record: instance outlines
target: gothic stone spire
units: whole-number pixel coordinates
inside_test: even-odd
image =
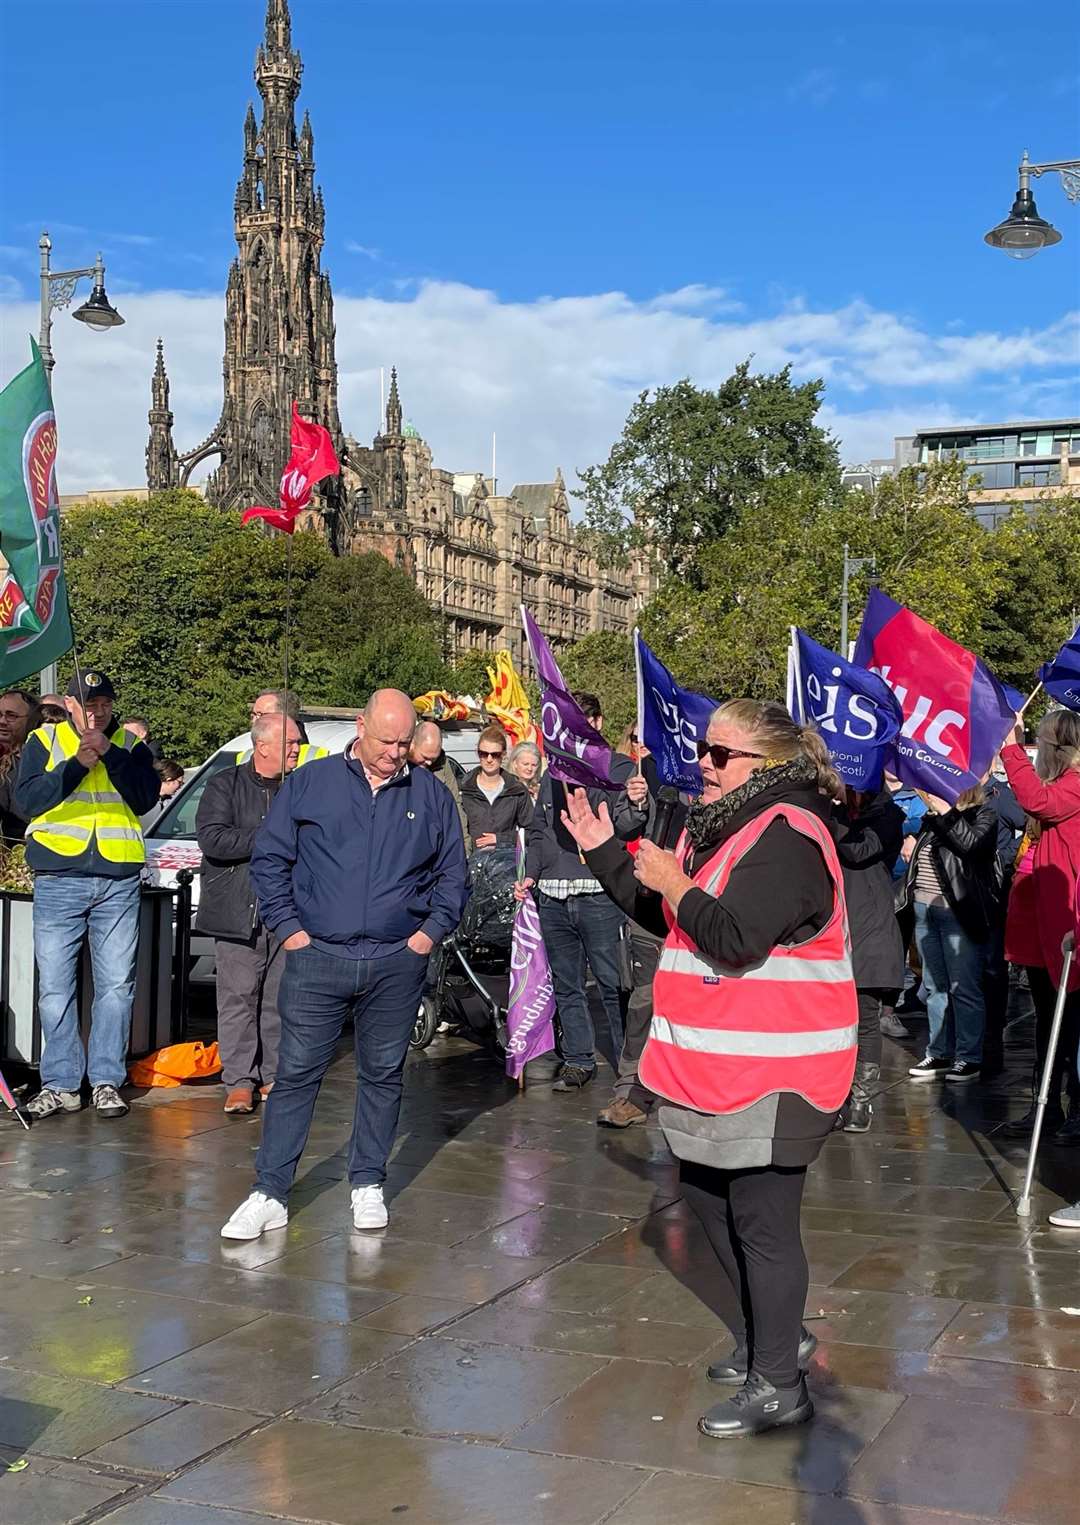
[[[147,481],[151,491],[165,490],[176,485],[179,479],[177,456],[172,436],[173,415],[169,406],[169,382],[164,362],[162,339],[157,339],[156,360],[151,387],[151,407],[148,415],[150,431],[146,453]]]
[[[390,436],[400,436],[402,432],[402,408],[399,395],[396,368],[392,368],[390,386],[386,411],[386,434]]]

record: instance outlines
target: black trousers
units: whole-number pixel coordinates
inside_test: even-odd
[[[681,1162],[680,1177],[684,1197],[700,1219],[722,1271],[717,1286],[719,1311],[739,1346],[746,1346],[749,1369],[779,1388],[794,1388],[800,1380],[798,1353],[809,1278],[807,1262],[801,1239],[800,1214],[807,1167],[774,1167],[729,1171]]]
[[[1078,1075],[1078,1044],[1080,1040],[1080,991],[1070,993],[1067,998],[1049,1091],[1048,1108],[1052,1111],[1061,1110],[1061,1094],[1063,1079],[1071,1107],[1080,1106],[1080,1079]],[[1027,971],[1030,991],[1035,1009],[1035,1033],[1036,1063],[1033,1081],[1033,1089],[1036,1096],[1045,1064],[1058,989],[1045,968],[1029,967]]]
[[[880,1066],[882,1055],[882,1039],[880,1023],[884,993],[878,989],[859,988],[857,992],[858,1008],[858,1044],[857,1059],[860,1064],[871,1064]]]

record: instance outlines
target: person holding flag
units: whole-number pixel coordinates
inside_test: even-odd
[[[148,747],[119,725],[114,714],[115,689],[108,675],[90,668],[72,678],[65,697],[68,721],[38,727],[25,742],[15,794],[16,809],[27,818],[27,863],[34,872],[34,944],[39,984],[38,1004],[44,1043],[40,1067],[42,1087],[26,1108],[34,1119],[80,1110],[82,1081],[88,1074],[95,1111],[102,1117],[119,1118],[130,1110],[118,1091],[125,1081],[138,943],[140,887],[145,848],[139,819],[158,801],[159,782]],[[76,995],[77,965],[87,936],[95,982],[88,1053],[82,1049]]]
[[[1020,896],[1030,896],[1029,935],[1024,938],[1029,985],[1036,1012],[1035,1093],[1045,1065],[1057,989],[1063,970],[1062,941],[1077,925],[1076,887],[1080,878],[1080,714],[1064,708],[1047,712],[1038,729],[1036,763],[1031,764],[1024,746],[1023,722],[1018,722],[1010,744],[1002,749],[1001,758],[1017,800],[1038,827],[1030,874],[1018,888]],[[1057,1130],[1055,1142],[1080,1145],[1080,1110],[1071,1103],[1067,1119],[1061,1108],[1062,1077],[1068,1065],[1080,1070],[1080,968],[1075,961],[1070,974],[1064,1020],[1051,1081],[1046,1127]],[[1005,1132],[1010,1137],[1028,1137],[1034,1129],[1035,1105],[1026,1115],[1006,1125]],[[1080,1228],[1079,1204],[1061,1211],[1070,1216],[1063,1222],[1055,1215],[1055,1225]]]

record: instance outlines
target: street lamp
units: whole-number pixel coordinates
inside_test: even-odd
[[[1041,249],[1060,243],[1062,234],[1039,215],[1030,188],[1030,179],[1048,172],[1059,172],[1065,192],[1072,202],[1080,201],[1080,160],[1060,161],[1032,165],[1025,150],[1018,170],[1019,182],[1016,198],[1008,216],[985,235],[984,241],[992,247],[1001,249],[1015,259],[1022,260],[1030,258]]]
[[[47,373],[51,374],[54,364],[51,343],[52,311],[70,306],[80,278],[92,278],[93,284],[89,299],[72,314],[73,318],[98,331],[122,325],[125,320],[108,301],[104,285],[104,264],[99,251],[94,266],[70,271],[51,271],[49,260],[52,245],[47,232],[43,231],[38,245],[40,253],[40,323],[39,346]]]
[[[843,566],[841,612],[841,655],[846,659],[850,659],[848,635],[849,619],[849,591],[851,573],[868,568],[873,576],[876,571],[876,560],[875,556],[863,557],[850,557],[848,543],[845,543],[843,549]]]

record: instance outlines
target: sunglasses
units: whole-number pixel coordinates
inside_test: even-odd
[[[721,744],[710,744],[700,740],[696,744],[696,749],[699,761],[708,754],[716,771],[723,771],[732,758],[748,758],[761,759],[764,755],[732,748]]]
[[[505,753],[499,750],[492,750],[478,749],[478,756],[482,759],[501,759]]]

